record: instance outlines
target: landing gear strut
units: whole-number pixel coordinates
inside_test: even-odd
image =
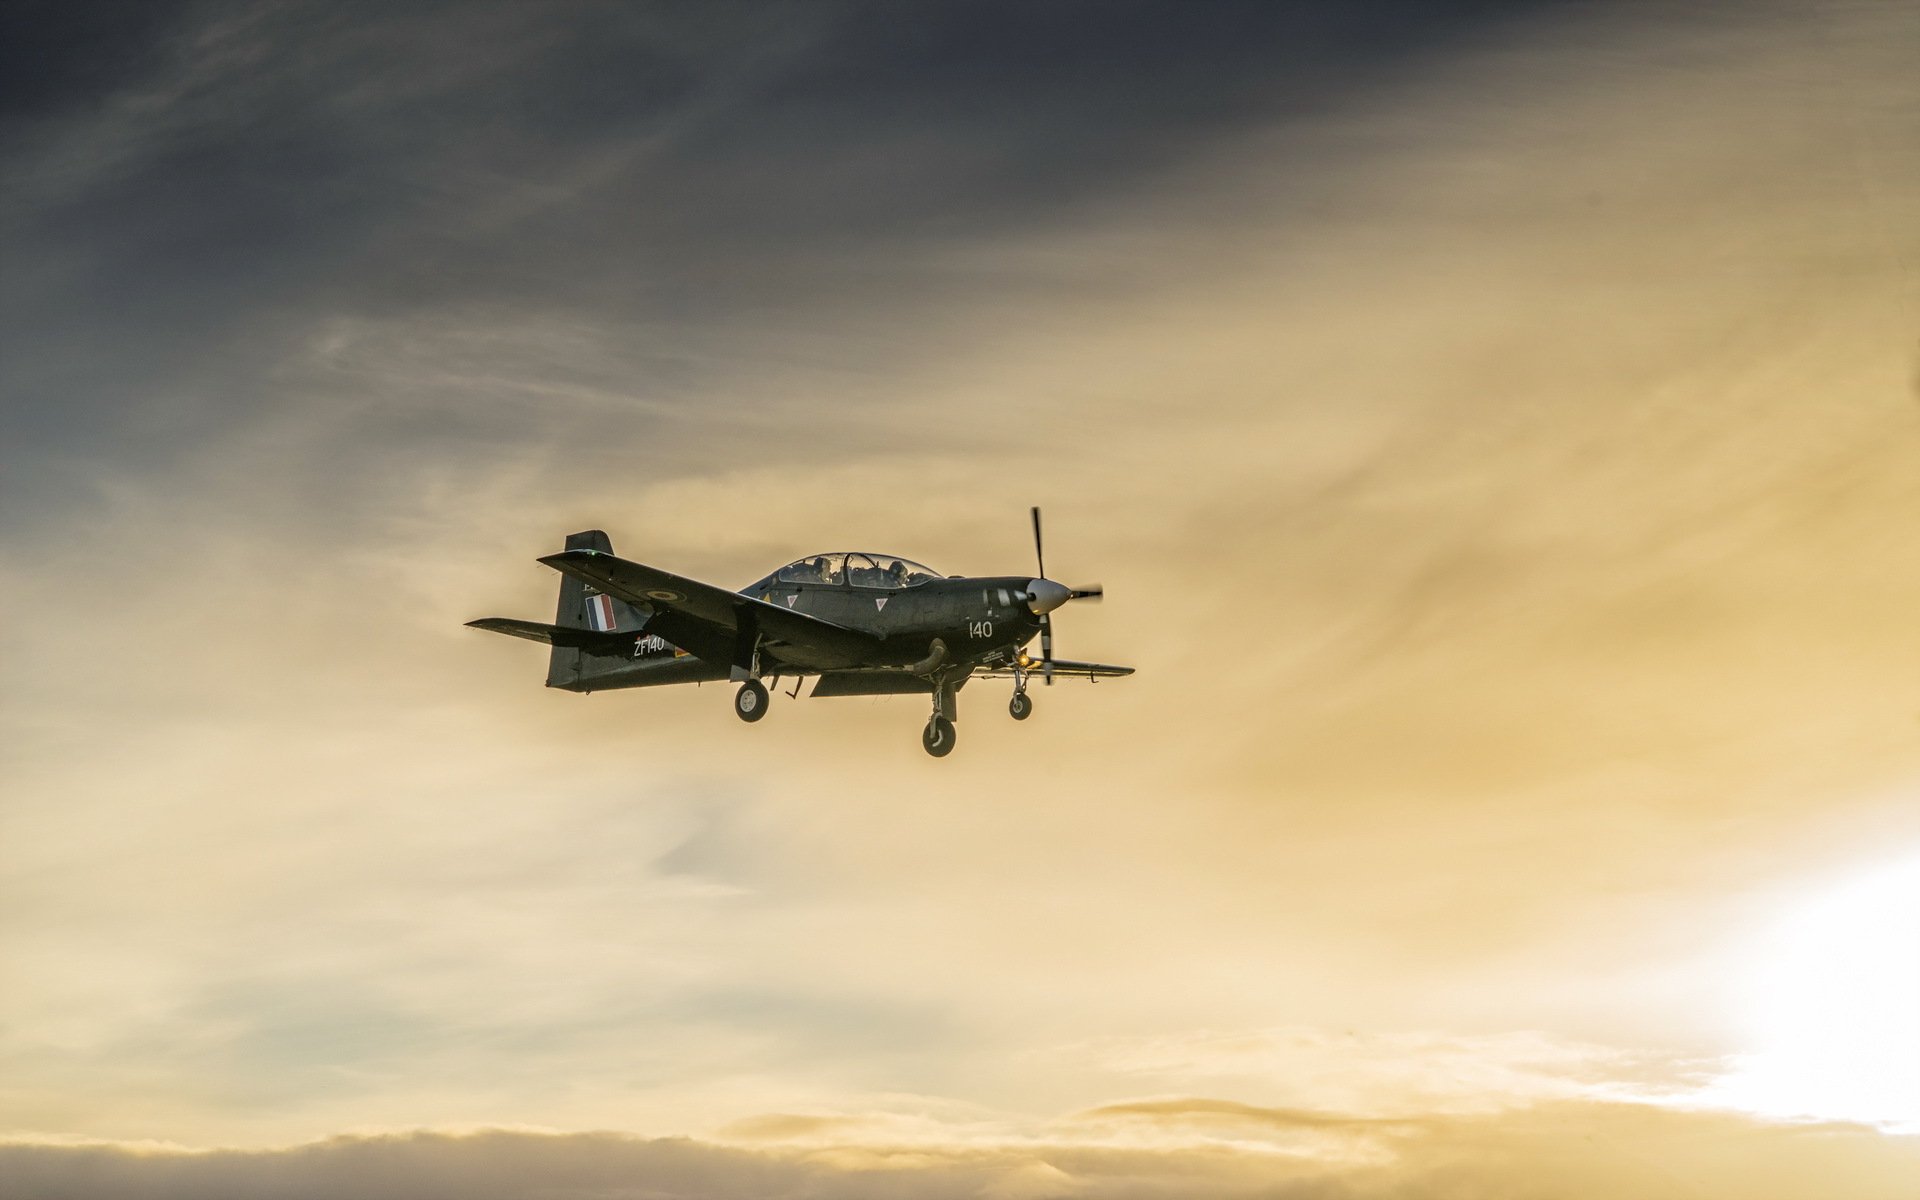
[[[956,736],[952,716],[956,711],[956,686],[942,680],[935,683],[933,695],[933,713],[923,732],[922,741],[923,747],[930,756],[943,757],[951,753],[956,743]]]
[[[750,723],[758,721],[764,717],[769,706],[769,693],[765,686],[758,681],[751,679],[742,684],[736,693],[734,704],[736,714],[742,720]]]
[[[1013,663],[1014,691],[1008,708],[1013,719],[1024,721],[1030,716],[1033,710],[1033,703],[1026,693],[1027,677],[1023,654],[1016,652]]]

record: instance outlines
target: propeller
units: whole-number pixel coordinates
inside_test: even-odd
[[[1050,614],[1054,609],[1071,600],[1086,600],[1097,602],[1104,596],[1103,586],[1097,583],[1073,589],[1045,577],[1041,512],[1037,505],[1031,509],[1038,575],[1028,586],[1028,604],[1038,617],[1040,637],[1043,681],[1049,687],[1053,681],[1053,658]]]
[[[1036,552],[1036,558],[1039,578],[1045,579],[1044,560],[1042,544],[1042,530],[1041,511],[1038,506],[1032,506],[1031,514]]]

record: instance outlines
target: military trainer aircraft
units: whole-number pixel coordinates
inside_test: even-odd
[[[562,573],[554,625],[497,617],[470,621],[469,626],[549,644],[548,686],[579,692],[727,679],[740,683],[733,707],[742,721],[758,722],[770,706],[765,678],[795,677],[794,696],[805,676],[817,676],[811,696],[931,695],[932,713],[921,738],[927,753],[942,758],[955,747],[956,694],[971,676],[1012,678],[1014,690],[1008,711],[1019,721],[1033,712],[1026,685],[1034,673],[1050,686],[1056,677],[1099,679],[1130,675],[1133,668],[1053,659],[1050,613],[1072,600],[1099,600],[1101,587],[1072,588],[1045,577],[1039,508],[1032,509],[1037,574],[948,578],[897,555],[833,552],[802,558],[735,592],[613,556],[607,534],[594,529],[568,536],[564,551],[538,560]],[[1024,649],[1037,633],[1042,650],[1036,661]]]

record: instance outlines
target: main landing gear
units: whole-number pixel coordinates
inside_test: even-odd
[[[928,754],[935,757],[944,757],[952,752],[956,744],[956,734],[953,719],[957,714],[956,685],[941,681],[935,684],[933,695],[933,712],[923,731],[922,744]]]
[[[944,716],[934,715],[923,731],[923,747],[930,756],[943,757],[950,753],[956,744],[956,736],[954,724]]]
[[[748,722],[757,722],[765,716],[769,706],[769,694],[767,688],[757,680],[750,679],[741,685],[736,693],[734,704],[736,715],[742,720]]]

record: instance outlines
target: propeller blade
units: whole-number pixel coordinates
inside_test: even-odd
[[[1053,682],[1053,659],[1050,615],[1044,614],[1039,617],[1042,652],[1042,665],[1043,681],[1046,686],[1051,686]]]
[[[1069,598],[1073,600],[1088,600],[1096,603],[1103,599],[1104,593],[1103,585],[1096,583],[1084,586],[1069,589]]]
[[[1039,506],[1032,506],[1031,512],[1038,569],[1038,576],[1042,579],[1046,578],[1042,545],[1041,518],[1041,512]]]

